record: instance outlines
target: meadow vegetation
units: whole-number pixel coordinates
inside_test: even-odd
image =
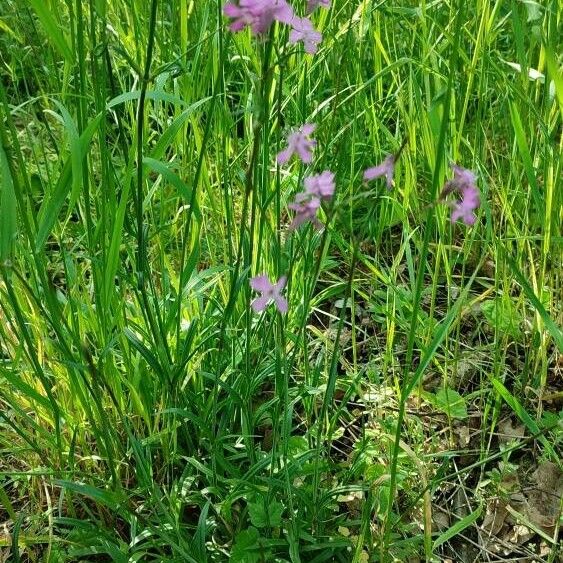
[[[230,0],[0,0],[0,561],[57,563],[65,561],[276,562],[561,561],[563,369],[562,9],[558,0]]]

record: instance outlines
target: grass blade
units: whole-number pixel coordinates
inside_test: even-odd
[[[480,506],[475,510],[457,522],[440,535],[433,543],[432,548],[433,551],[460,533],[475,522],[481,515],[482,511],[482,506]]]
[[[7,156],[1,142],[0,145],[0,261],[5,261],[10,255],[14,240],[17,234],[17,224],[16,201],[12,176]]]
[[[48,3],[42,0],[29,0],[29,2],[36,13],[47,34],[48,39],[64,58],[69,62],[73,62],[73,54],[65,38],[62,30],[55,20],[50,10]]]

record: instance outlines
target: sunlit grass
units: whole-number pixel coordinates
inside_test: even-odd
[[[560,363],[563,350],[561,136],[563,90],[559,67],[561,13],[556,2],[384,2],[335,0],[330,10],[318,9],[313,18],[324,39],[314,57],[288,44],[287,27],[275,25],[267,40],[228,31],[219,1],[138,2],[5,0],[0,9],[0,261],[0,512],[7,531],[0,541],[14,560],[77,561],[100,557],[115,561],[404,561],[411,557],[457,560],[470,550],[464,536],[485,550],[483,521],[502,483],[493,476],[521,463],[526,472],[542,459],[560,465]],[[328,169],[336,174],[336,195],[320,214],[327,228],[288,230],[294,214],[288,209],[306,176]],[[436,201],[454,162],[477,173],[482,203],[474,227],[449,222],[450,209]],[[249,278],[263,272],[272,280],[287,274],[288,315],[252,313]],[[314,164],[276,166],[275,155],[285,146],[286,134],[304,123],[317,123]],[[362,173],[404,144],[389,192],[382,180],[364,183]],[[508,419],[525,433],[503,451],[499,426]],[[557,527],[539,532],[552,562],[557,559]],[[443,508],[451,516],[445,529],[435,523]]]

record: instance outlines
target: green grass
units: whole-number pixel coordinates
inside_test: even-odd
[[[0,1],[0,559],[14,561],[302,561],[483,561],[519,557],[558,561],[560,513],[539,519],[532,508],[537,471],[561,471],[563,260],[561,10],[557,1],[389,2],[334,0],[330,10],[318,9],[312,17],[324,40],[314,57],[289,45],[287,26],[274,26],[266,41],[229,32],[220,0],[42,0]],[[321,214],[327,228],[288,231],[291,204],[306,175],[327,169],[336,174],[336,195]],[[474,227],[450,223],[448,207],[435,204],[453,161],[477,173],[482,202]],[[273,279],[287,273],[288,315],[252,313],[249,278],[264,271]],[[287,131],[306,122],[317,123],[314,165],[275,165]],[[362,173],[406,142],[389,192],[382,181],[363,184]],[[525,542],[510,544],[510,533],[520,521],[533,531]],[[513,510],[491,534],[490,512],[502,514],[501,501]],[[561,485],[549,489],[560,500]]]

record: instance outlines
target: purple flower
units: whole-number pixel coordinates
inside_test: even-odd
[[[304,181],[305,189],[306,194],[322,199],[329,199],[333,196],[335,189],[334,174],[327,170],[320,174],[307,177]]]
[[[280,165],[284,164],[289,161],[289,160],[294,153],[297,153],[298,155],[304,163],[312,163],[312,150],[316,144],[316,140],[310,139],[310,135],[314,132],[316,125],[312,124],[305,124],[298,130],[289,134],[287,141],[288,146],[277,155],[277,160]]]
[[[476,220],[476,216],[474,210],[478,208],[480,204],[479,190],[475,187],[468,187],[461,192],[461,200],[455,204],[451,215],[451,221],[454,222],[461,218],[466,225],[470,226],[474,224]]]
[[[253,33],[258,34],[266,33],[274,21],[279,21],[283,23],[290,24],[293,20],[295,16],[292,8],[285,0],[239,0],[238,5],[231,1],[224,5],[223,10],[225,15],[234,20],[230,26],[230,31],[237,32],[242,30],[249,25]]]
[[[289,38],[289,43],[294,44],[299,41],[303,41],[305,50],[307,53],[312,54],[316,53],[318,43],[320,43],[322,39],[322,34],[314,29],[312,22],[307,18],[303,18],[295,17],[291,23],[292,27]]]
[[[287,300],[280,294],[286,284],[287,280],[286,276],[283,276],[273,285],[265,274],[262,274],[250,279],[250,287],[261,294],[261,296],[253,300],[251,304],[252,309],[257,313],[261,312],[266,308],[270,301],[274,302],[277,308],[282,314],[287,312],[288,308]]]
[[[321,6],[325,8],[330,8],[331,2],[331,0],[308,0],[307,5],[307,12],[310,13],[315,10],[316,7]]]
[[[319,197],[311,197],[307,194],[302,192],[296,195],[295,202],[287,206],[291,209],[296,212],[296,214],[289,228],[290,231],[295,230],[305,222],[310,221],[318,228],[322,227],[322,225],[316,216],[321,204]]]
[[[326,170],[320,174],[307,177],[304,179],[305,191],[296,194],[295,201],[288,207],[296,212],[295,218],[288,229],[293,230],[310,220],[316,228],[321,228],[322,224],[317,217],[318,208],[320,208],[322,199],[326,200],[331,199],[334,194],[335,189],[334,174],[328,170]]]
[[[476,177],[475,173],[472,171],[459,166],[454,163],[451,163],[452,171],[453,169],[454,175],[453,182],[457,185],[461,187],[475,187]]]
[[[252,26],[255,19],[248,7],[241,7],[231,3],[226,3],[223,8],[224,16],[235,19],[228,28],[233,32],[239,32],[247,26]]]
[[[364,181],[368,181],[385,176],[388,190],[392,188],[394,184],[393,176],[396,159],[396,155],[390,154],[379,165],[367,169],[364,173]]]
[[[478,187],[476,185],[476,175],[471,170],[465,169],[453,163],[451,165],[454,174],[454,178],[448,181],[443,188],[439,199],[442,200],[452,192],[456,192],[461,198],[457,201],[449,205],[452,207],[451,221],[455,222],[460,218],[466,225],[470,226],[474,224],[476,220],[476,216],[474,212],[480,205],[480,195]]]

